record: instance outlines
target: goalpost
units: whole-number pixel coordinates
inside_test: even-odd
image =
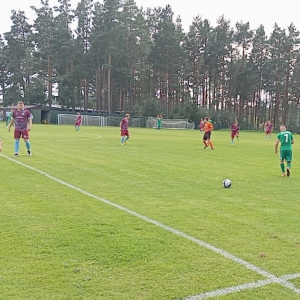
[[[192,120],[188,119],[162,119],[161,127],[167,129],[193,129],[195,128],[195,124]],[[153,117],[148,117],[148,119],[146,122],[146,126],[149,128],[157,128],[157,119]]]
[[[107,126],[107,117],[100,116],[82,115],[82,121],[81,125],[84,126]],[[57,116],[59,125],[74,125],[75,121],[77,117],[77,114],[58,114]]]

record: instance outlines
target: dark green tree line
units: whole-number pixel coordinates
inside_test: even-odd
[[[111,113],[115,111],[128,111],[140,115],[154,115],[160,113],[167,117],[189,117],[197,121],[207,111],[222,123],[231,122],[232,116],[238,119],[244,128],[259,128],[265,120],[270,119],[276,124],[283,123],[299,128],[300,71],[299,32],[292,23],[286,31],[275,24],[269,38],[262,25],[255,30],[251,30],[248,22],[239,22],[233,25],[223,15],[219,18],[215,27],[211,26],[209,20],[196,16],[186,33],[183,29],[180,18],[175,19],[171,6],[144,9],[138,8],[133,0],[120,1],[116,0],[104,0],[100,2],[93,0],[80,0],[76,8],[72,9],[69,0],[57,0],[57,6],[50,7],[48,0],[41,0],[40,7],[31,7],[35,13],[34,23],[30,24],[23,11],[12,11],[11,19],[12,23],[10,31],[1,36],[0,45],[0,88],[4,106],[11,105],[22,99],[27,103],[37,103],[51,107],[54,101],[66,108],[94,109]]]

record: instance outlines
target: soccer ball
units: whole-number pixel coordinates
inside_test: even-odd
[[[224,181],[223,179],[222,186],[225,188],[230,188],[232,184],[231,180],[229,179],[225,179]]]

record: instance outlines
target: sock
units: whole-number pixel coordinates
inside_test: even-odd
[[[129,137],[128,135],[125,139],[126,142],[129,138]]]
[[[285,171],[284,163],[280,163],[280,166],[283,174]]]
[[[28,141],[26,141],[25,144],[28,151],[30,151],[30,142]]]
[[[231,144],[233,145],[234,144],[234,140],[231,140]]]
[[[124,137],[121,137],[121,142],[123,145],[124,141]]]
[[[291,169],[291,162],[288,162],[287,164],[287,168]]]
[[[207,142],[205,141],[203,141],[204,144],[207,148]]]
[[[213,143],[209,140],[208,142],[211,148],[213,149],[214,148]]]
[[[14,147],[15,153],[18,153],[19,151],[19,145],[20,141],[21,140],[17,139],[16,138]]]

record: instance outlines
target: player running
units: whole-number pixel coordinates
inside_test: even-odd
[[[9,123],[10,123],[13,116],[13,111],[11,108],[11,110],[6,112],[6,126],[5,124],[6,128],[8,128]]]
[[[127,113],[123,119],[122,119],[120,123],[121,139],[121,145],[125,144],[123,143],[127,144],[127,140],[128,140],[130,136],[129,133],[129,122],[130,114]]]
[[[281,143],[280,152],[280,166],[282,171],[282,175],[283,177],[287,176],[288,177],[290,176],[290,172],[292,159],[292,144],[294,144],[294,141],[293,136],[291,132],[286,130],[286,126],[282,125],[280,127],[280,132],[277,136],[277,139],[275,145],[275,155],[276,153],[277,155],[279,142]],[[286,173],[285,170],[284,160],[285,162],[286,160],[287,164]]]
[[[267,139],[268,134],[270,138],[271,141],[271,134],[273,130],[273,125],[269,119],[265,124],[265,139]]]
[[[236,121],[231,125],[230,129],[231,137],[231,146],[233,146],[234,142],[234,137],[236,137],[239,142],[239,131],[240,129],[238,125],[238,121]]]
[[[82,116],[81,116],[80,112],[77,112],[77,118],[75,120],[75,124],[74,124],[76,131],[79,131],[80,129],[81,124],[82,120]]]
[[[8,131],[10,131],[10,129],[15,123],[14,135],[15,143],[14,148],[15,152],[14,157],[18,157],[19,156],[20,138],[22,137],[24,140],[27,150],[28,155],[32,157],[31,148],[31,147],[29,139],[29,131],[31,130],[32,124],[32,120],[30,116],[30,112],[28,110],[24,109],[24,104],[21,100],[18,103],[18,109],[14,111],[13,112],[12,120],[11,121],[8,127]]]
[[[206,149],[210,144],[211,150],[214,150],[214,148],[213,144],[210,139],[211,137],[211,132],[214,128],[212,123],[210,122],[208,117],[206,117],[204,121],[204,132],[205,132],[203,136],[204,149]]]

